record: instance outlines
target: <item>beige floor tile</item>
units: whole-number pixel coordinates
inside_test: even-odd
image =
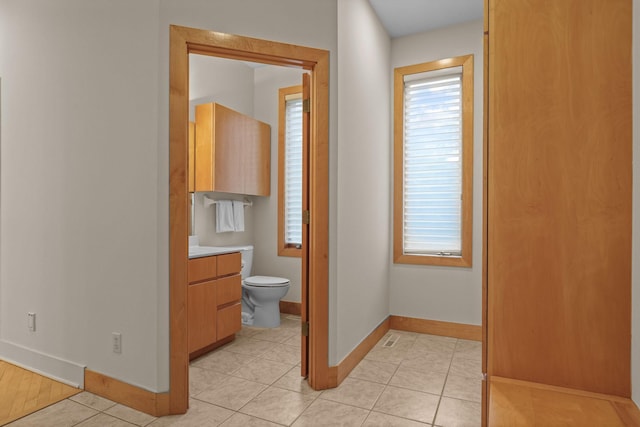
[[[89,392],[84,391],[80,393],[70,397],[69,399],[78,403],[82,404],[98,411],[103,411],[115,405],[117,403]]]
[[[442,393],[445,383],[446,373],[434,371],[423,371],[411,369],[403,366],[400,366],[388,384],[395,386],[439,395]]]
[[[323,392],[321,391],[317,391],[311,388],[308,383],[306,379],[300,375],[300,367],[294,367],[282,377],[271,386],[314,396],[316,396]]]
[[[398,364],[404,360],[407,356],[409,351],[412,347],[413,343],[406,342],[408,343],[399,343],[395,346],[391,348],[381,347],[374,347],[365,357],[365,359],[389,363],[393,363]]]
[[[103,413],[97,415],[76,425],[76,427],[135,427],[135,424],[130,423]]]
[[[219,425],[232,416],[234,412],[230,410],[214,405],[194,399],[190,399],[188,412],[186,414],[166,416],[159,418],[149,425],[149,427],[213,427]]]
[[[246,326],[242,326],[241,330],[237,332],[236,333],[236,337],[243,337],[248,338],[253,336],[261,331],[261,329],[259,328],[255,328]]]
[[[281,343],[289,339],[295,335],[298,335],[298,331],[297,331],[292,328],[282,328],[278,327],[278,328],[263,329],[259,332],[252,336],[253,339],[257,339],[272,342]]]
[[[301,338],[299,335],[295,335],[293,336],[282,343],[283,344],[294,347],[296,348],[298,353],[300,353],[301,349]]]
[[[47,426],[56,427],[62,427],[73,426],[98,414],[98,411],[78,403],[66,399],[48,407],[6,425],[12,427],[43,427]]]
[[[299,364],[301,355],[300,349],[295,347],[283,344],[278,344],[270,350],[258,357],[260,357],[269,360],[295,365]]]
[[[145,426],[149,424],[157,418],[147,414],[129,407],[119,404],[115,405],[103,412],[107,414],[121,419],[138,426]]]
[[[432,423],[440,397],[436,395],[410,390],[389,386],[385,390],[374,407],[374,410],[380,412],[425,423]]]
[[[239,337],[234,341],[225,347],[225,351],[242,354],[250,356],[258,356],[272,349],[276,344],[272,342],[250,338]]]
[[[257,358],[250,363],[249,363],[242,366],[232,373],[233,376],[268,385],[270,385],[277,380],[295,366],[292,364],[286,364],[261,358]]]
[[[230,377],[221,384],[211,389],[209,389],[197,395],[196,399],[200,400],[229,409],[237,410],[243,406],[265,389],[268,387],[266,385],[235,377]]]
[[[223,423],[220,425],[223,427],[279,427],[281,424],[276,424],[271,422],[247,415],[240,413],[236,413]]]
[[[430,335],[422,335],[417,338],[413,344],[413,350],[418,352],[437,353],[444,353],[449,354],[453,353],[456,346],[457,339],[453,338]]]
[[[421,371],[434,371],[447,373],[450,367],[452,358],[452,354],[436,353],[416,353],[410,352],[410,355],[399,364],[403,367]]]
[[[482,379],[482,373],[481,360],[475,360],[471,359],[463,358],[455,354],[452,360],[450,369],[449,373],[455,375],[478,379]]]
[[[257,357],[255,356],[249,355],[218,349],[191,362],[191,366],[207,369],[225,374],[229,374],[243,365],[252,361]]]
[[[239,410],[242,413],[270,421],[281,424],[290,425],[311,403],[315,397],[308,395],[273,387],[270,387],[257,396]]]
[[[456,345],[455,352],[455,356],[465,358],[476,360],[481,360],[482,356],[482,343],[477,341],[465,340],[459,339]]]
[[[337,388],[326,390],[320,396],[321,399],[330,400],[336,402],[371,410],[384,390],[385,386],[381,384],[352,378],[346,378]]]
[[[353,370],[348,377],[385,384],[387,384],[397,369],[398,368],[398,364],[377,361],[373,360],[363,359]]]
[[[476,402],[471,402],[443,397],[439,407],[434,425],[441,427],[481,427],[481,404]]]
[[[281,316],[281,321],[280,328],[293,329],[296,331],[296,334],[299,334],[300,330],[300,325],[301,319],[299,316],[287,315],[282,317]]]
[[[431,426],[431,424],[427,424],[411,420],[390,415],[372,411],[367,418],[362,427],[420,427]]]
[[[310,405],[294,423],[292,427],[350,427],[362,425],[367,416],[369,411],[351,406],[321,399],[317,399]]]
[[[482,379],[477,379],[448,374],[444,390],[443,395],[448,397],[477,402],[481,402],[481,395]]]
[[[194,366],[189,366],[189,390],[190,396],[194,396],[225,381],[229,376],[219,372]]]

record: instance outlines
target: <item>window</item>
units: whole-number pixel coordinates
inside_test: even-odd
[[[394,262],[398,263],[455,266],[471,266],[472,220],[473,108],[473,55],[469,55],[404,67],[396,68],[394,72]]]
[[[297,86],[279,89],[278,168],[278,254],[282,256],[300,257],[302,241],[302,155],[302,86]]]

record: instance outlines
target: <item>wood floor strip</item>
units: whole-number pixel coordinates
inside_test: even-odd
[[[6,362],[0,360],[0,425],[3,425],[81,392],[81,390],[53,380]]]
[[[496,377],[491,377],[490,382],[489,414],[488,427],[537,427],[556,426],[575,427],[600,426],[615,427],[638,426],[640,419],[640,413],[634,403],[629,399],[613,396],[514,380]]]

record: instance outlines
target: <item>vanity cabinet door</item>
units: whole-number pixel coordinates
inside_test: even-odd
[[[189,353],[193,352],[214,343],[217,339],[217,281],[213,280],[205,282],[194,284],[188,286],[188,343]],[[239,319],[241,314],[237,314]]]
[[[241,303],[237,303],[218,309],[218,313],[217,334],[219,340],[235,333],[241,329]]]

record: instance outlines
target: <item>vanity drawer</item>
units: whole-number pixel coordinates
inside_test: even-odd
[[[241,329],[241,303],[237,303],[218,310],[217,315],[217,339],[219,340],[235,333]]]
[[[216,256],[209,256],[200,258],[190,259],[188,262],[188,282],[192,283],[214,278],[217,276],[217,263]]]
[[[238,252],[233,253],[218,255],[217,266],[217,276],[223,276],[233,274],[240,273],[241,269],[241,254]]]
[[[227,304],[231,302],[240,301],[242,292],[241,287],[241,276],[237,274],[232,276],[231,276],[217,280],[217,305],[220,306]]]

